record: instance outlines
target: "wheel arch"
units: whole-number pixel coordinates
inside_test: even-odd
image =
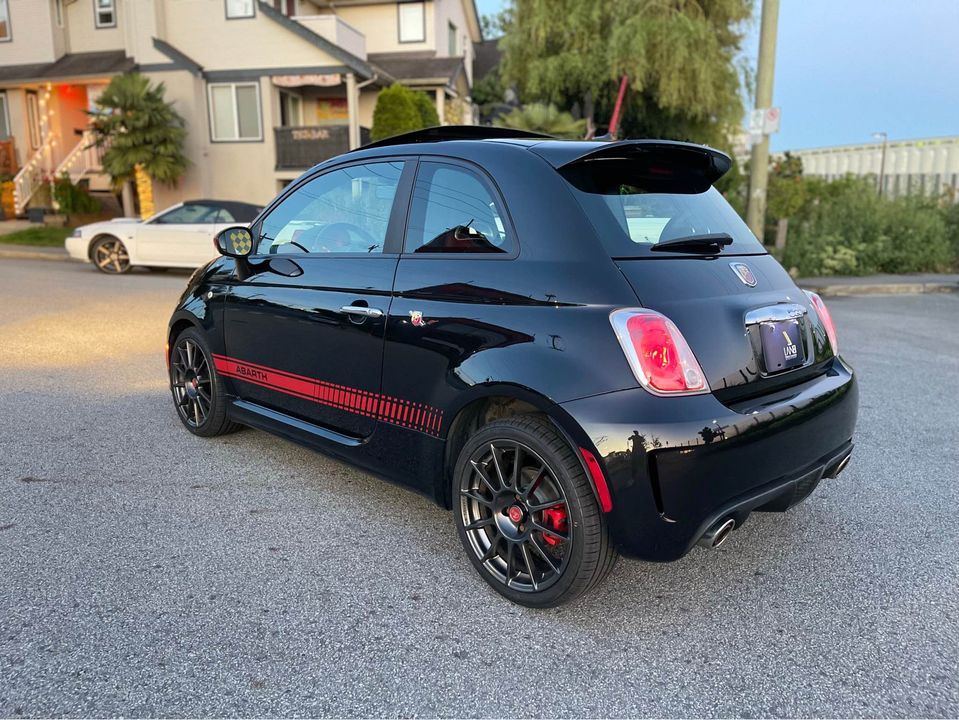
[[[447,508],[452,508],[452,493],[453,471],[457,457],[470,436],[486,424],[498,419],[524,414],[539,414],[546,418],[572,447],[589,481],[595,498],[600,503],[600,495],[590,469],[580,451],[581,447],[592,448],[592,442],[574,419],[558,404],[544,395],[523,386],[505,383],[478,385],[461,397],[460,401],[449,413],[451,419],[446,426],[442,484],[437,490],[437,499]]]
[[[190,312],[183,310],[176,311],[170,321],[168,328],[165,353],[168,367],[169,365],[170,352],[176,338],[186,329],[191,327],[196,329],[201,332],[205,332],[202,324],[198,318]]]
[[[95,246],[100,240],[108,238],[116,239],[126,247],[129,256],[130,248],[128,243],[114,233],[105,231],[100,231],[91,238],[88,244],[87,253],[88,258],[92,263],[93,259],[93,250]],[[131,257],[131,265],[132,263],[132,255]]]

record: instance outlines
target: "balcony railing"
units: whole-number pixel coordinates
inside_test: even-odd
[[[323,161],[349,151],[349,128],[345,125],[332,125],[328,126],[286,127],[274,128],[276,151],[276,170],[300,170],[307,169]],[[361,127],[361,144],[369,143],[369,130]]]

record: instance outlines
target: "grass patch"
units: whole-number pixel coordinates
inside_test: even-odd
[[[45,227],[32,227],[4,235],[0,235],[0,244],[10,244],[48,247],[63,247],[65,240],[74,229],[65,227]]]

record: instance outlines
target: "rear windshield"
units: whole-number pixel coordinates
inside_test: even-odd
[[[591,220],[611,257],[635,257],[659,254],[650,250],[659,242],[716,233],[728,233],[734,242],[723,249],[723,254],[760,254],[766,251],[739,216],[716,189],[711,187],[704,192],[685,186],[681,178],[661,169],[662,177],[657,177],[646,168],[640,174],[633,163],[626,161],[597,161],[578,164],[561,171]]]

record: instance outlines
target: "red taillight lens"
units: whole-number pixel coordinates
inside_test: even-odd
[[[820,320],[824,327],[834,355],[838,356],[838,347],[837,336],[835,326],[830,314],[824,302],[817,293],[809,291],[805,291],[810,300],[815,308]]]
[[[660,395],[695,394],[709,391],[705,376],[696,359],[679,330],[667,317],[655,311],[644,309],[622,309],[611,313],[610,320],[636,378],[647,390]]]

